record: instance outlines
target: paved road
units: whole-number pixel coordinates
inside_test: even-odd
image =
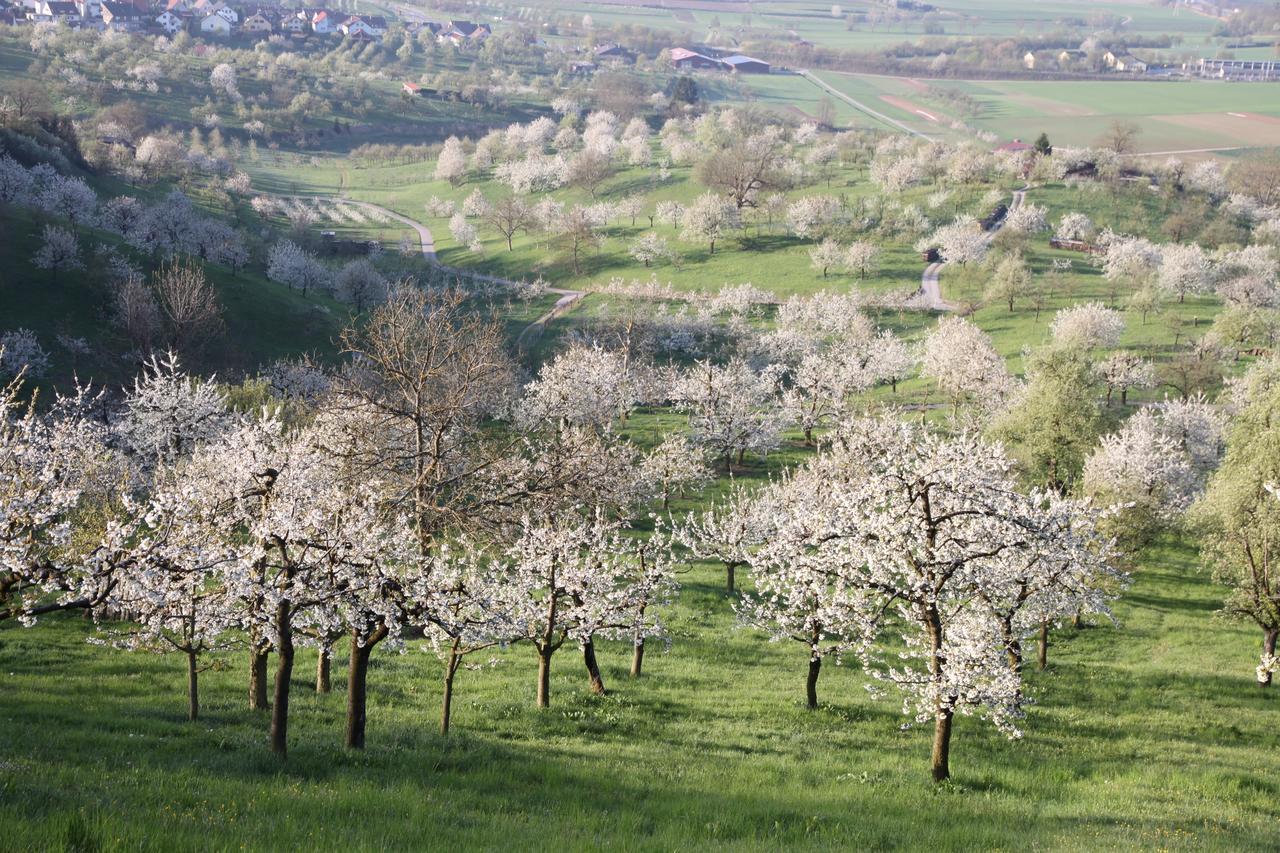
[[[926,267],[922,275],[921,286],[912,301],[913,306],[929,310],[945,312],[955,310],[956,306],[942,299],[939,281],[939,274],[944,265],[940,262],[933,262]],[[1010,213],[1024,203],[1028,186],[1014,192],[1009,209]],[[1003,220],[985,235],[988,244],[1003,226],[1005,220]]]
[[[366,202],[334,197],[323,197],[319,200],[349,204],[384,215],[390,219],[410,227],[417,233],[423,258],[429,263],[446,271],[477,280],[517,287],[521,284],[504,278],[474,272],[440,263],[436,254],[433,235],[427,226],[382,206]],[[537,339],[551,320],[567,311],[573,304],[584,296],[586,292],[552,287],[548,287],[547,291],[560,296],[553,308],[523,329],[517,339],[517,345],[523,347]],[[316,197],[297,197],[312,199]]]

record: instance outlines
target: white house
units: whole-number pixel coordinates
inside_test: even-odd
[[[219,37],[225,37],[230,36],[232,29],[232,24],[223,17],[216,14],[210,14],[200,19],[199,30],[201,34]]]
[[[331,34],[337,32],[342,19],[341,19],[334,13],[324,9],[314,12],[310,20],[311,30],[318,34]]]
[[[174,35],[178,32],[183,29],[184,22],[180,16],[166,9],[156,17],[155,22],[167,35]]]
[[[358,35],[376,39],[381,37],[385,32],[385,21],[381,28],[375,27],[375,19],[368,19],[358,16],[350,16],[337,28],[344,36],[353,36]]]

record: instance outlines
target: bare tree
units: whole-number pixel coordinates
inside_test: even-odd
[[[499,232],[506,240],[509,252],[513,247],[513,237],[516,232],[530,228],[536,219],[529,206],[521,199],[515,196],[506,196],[490,204],[481,219]]]
[[[1110,124],[1099,139],[1099,145],[1119,155],[1124,155],[1132,152],[1136,138],[1141,132],[1141,128],[1131,121],[1117,119]]]
[[[353,414],[352,425],[363,433],[365,441],[355,442],[355,464],[395,479],[398,497],[412,515],[421,551],[430,552],[440,531],[450,528],[470,529],[477,522],[475,478],[492,462],[483,449],[482,422],[504,403],[514,386],[515,367],[506,350],[501,326],[468,310],[459,292],[424,291],[402,284],[394,288],[386,303],[372,310],[367,324],[347,328],[340,338],[344,350],[355,357],[355,366],[338,382],[338,404]]]
[[[569,166],[568,176],[570,184],[586,189],[594,200],[601,186],[612,174],[612,165],[608,156],[594,150],[585,150],[580,152],[574,157]]]
[[[191,261],[176,261],[160,268],[153,278],[156,301],[165,324],[169,346],[180,353],[195,350],[223,331],[222,312],[213,288],[208,282],[202,269]]]
[[[142,352],[151,350],[161,329],[162,323],[160,309],[154,294],[139,275],[131,275],[120,286],[115,294],[115,312],[116,320],[125,332],[134,348]]]

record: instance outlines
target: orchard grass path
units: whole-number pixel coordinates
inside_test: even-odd
[[[552,708],[534,709],[535,653],[521,645],[502,653],[500,666],[458,677],[453,735],[437,736],[440,665],[413,640],[402,656],[379,648],[370,673],[369,748],[358,754],[341,749],[344,706],[342,667],[335,665],[333,694],[315,695],[308,678],[315,653],[300,650],[295,676],[290,757],[284,764],[267,752],[267,716],[246,711],[243,654],[218,658],[225,666],[202,675],[205,712],[197,725],[185,722],[184,661],[88,646],[89,622],[73,616],[50,619],[31,629],[0,626],[0,837],[6,850],[335,849],[779,849],[1274,849],[1280,750],[1274,721],[1280,697],[1252,684],[1259,640],[1253,631],[1214,618],[1223,593],[1197,570],[1192,550],[1173,540],[1153,549],[1115,613],[1119,623],[1054,631],[1047,671],[1029,673],[1031,705],[1022,740],[1010,741],[976,719],[960,718],[953,747],[954,782],[937,788],[928,781],[929,725],[904,730],[897,697],[873,700],[854,661],[823,669],[818,711],[805,711],[803,648],[736,629],[719,566],[694,565],[669,621],[672,650],[648,656],[643,680],[627,679],[628,648],[611,643],[600,650],[609,696],[590,696],[580,658],[568,647],[553,660]],[[652,429],[640,415],[630,429]]]
[[[320,200],[354,205],[363,209],[379,213],[398,223],[408,226],[417,234],[423,259],[434,266],[452,273],[481,281],[516,286],[521,284],[513,280],[442,264],[436,256],[434,235],[426,225],[383,206],[368,202],[335,196],[320,198]],[[573,305],[585,295],[584,291],[547,287],[546,291],[559,296],[553,307],[524,328],[516,339],[517,346],[524,348],[536,341],[551,320],[566,313]],[[315,201],[315,197],[288,196],[284,198],[304,198]]]

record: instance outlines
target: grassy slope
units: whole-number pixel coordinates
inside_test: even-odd
[[[9,849],[57,847],[61,836],[91,837],[105,850],[239,847],[566,849],[614,844],[625,849],[684,849],[715,843],[735,847],[1089,848],[1130,847],[1265,849],[1274,843],[1277,758],[1274,698],[1250,685],[1253,633],[1213,620],[1220,593],[1195,571],[1190,551],[1174,545],[1153,551],[1117,612],[1121,625],[1055,633],[1049,671],[1030,676],[1033,706],[1022,741],[1010,742],[973,719],[959,722],[953,758],[956,784],[938,791],[926,782],[928,733],[901,729],[896,700],[869,699],[856,666],[829,667],[821,683],[825,706],[813,714],[802,710],[803,652],[735,629],[718,571],[701,565],[685,577],[680,604],[670,616],[675,641],[669,655],[652,654],[641,683],[625,679],[626,649],[611,644],[602,654],[611,696],[590,698],[572,648],[554,661],[552,710],[533,709],[534,654],[517,647],[493,671],[465,672],[459,681],[454,734],[446,742],[435,734],[438,664],[412,646],[406,655],[374,655],[368,752],[352,755],[339,749],[344,692],[315,697],[306,683],[313,656],[303,653],[296,671],[292,757],[283,767],[265,751],[265,719],[245,711],[242,661],[204,676],[205,719],[195,725],[184,723],[181,661],[88,647],[80,619],[53,620],[34,629],[0,628],[0,820]]]
[[[100,241],[115,241],[108,234],[80,232],[81,256],[89,267],[85,272],[53,274],[33,267],[29,257],[40,244],[40,224],[19,210],[0,213],[3,231],[0,241],[0,331],[21,327],[34,329],[53,360],[48,380],[64,388],[74,375],[117,384],[133,376],[137,363],[121,358],[130,347],[111,320],[111,296],[94,265],[93,246]],[[347,308],[326,298],[307,297],[265,279],[260,272],[245,271],[237,278],[228,270],[207,264],[206,272],[216,287],[228,332],[205,352],[206,365],[224,371],[250,370],[264,363],[303,352],[329,350],[349,315]],[[94,352],[76,358],[55,342],[58,334],[85,338]]]

